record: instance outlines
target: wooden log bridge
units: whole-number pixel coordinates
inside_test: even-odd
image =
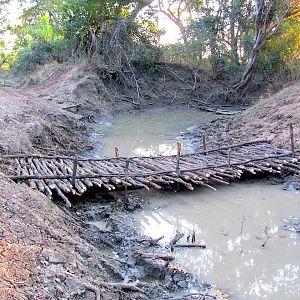
[[[192,191],[197,187],[205,187],[215,190],[215,184],[229,184],[232,180],[241,178],[243,174],[250,174],[254,175],[261,173],[277,174],[284,171],[299,174],[300,168],[300,151],[293,148],[289,151],[275,148],[265,141],[258,140],[208,150],[205,145],[204,151],[186,155],[181,155],[181,146],[178,142],[178,155],[149,157],[133,157],[129,158],[121,157],[98,159],[82,159],[74,157],[31,155],[4,155],[0,156],[2,172],[11,179],[18,182],[24,182],[34,189],[43,193],[48,197],[59,196],[67,206],[71,205],[69,199],[73,196],[82,196],[88,191],[93,189],[102,192],[108,192],[118,190],[137,189],[144,188],[148,190],[151,188],[164,189],[184,188]]]

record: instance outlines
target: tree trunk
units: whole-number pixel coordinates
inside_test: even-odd
[[[217,43],[216,36],[218,35],[212,35],[210,38],[209,42],[210,54],[210,61],[212,69],[213,77],[216,79],[220,79],[221,72],[220,69],[220,64],[218,51],[217,47]]]
[[[258,33],[256,37],[255,43],[248,58],[247,65],[242,75],[241,79],[237,83],[233,85],[234,90],[241,95],[244,95],[248,88],[252,78],[253,73],[255,70],[256,65],[260,51],[265,42],[264,38],[262,33]]]
[[[231,57],[234,64],[239,65],[238,45],[238,38],[236,33],[235,32],[235,27],[236,29],[235,22],[232,17],[231,15],[230,22],[230,43]]]
[[[293,7],[288,4],[285,10],[281,11],[276,11],[276,0],[271,0],[267,2],[263,0],[255,0],[255,27],[256,29],[255,42],[250,53],[247,61],[247,65],[244,71],[240,80],[232,86],[233,88],[238,94],[243,95],[245,94],[248,88],[257,63],[258,57],[262,48],[267,41],[278,32],[278,28],[282,23],[284,19],[291,15],[298,13],[299,11],[298,7]]]

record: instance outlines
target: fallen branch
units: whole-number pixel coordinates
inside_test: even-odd
[[[175,244],[185,235],[177,230],[176,231],[175,236],[172,238],[169,244],[171,246],[175,245]]]
[[[176,244],[172,246],[174,247],[189,248],[201,248],[205,249],[206,247],[206,245],[205,244],[193,243],[187,243],[185,244]]]
[[[74,108],[78,108],[82,105],[80,102],[79,104],[69,105],[71,106],[62,107],[62,109],[66,110]]]
[[[96,297],[96,300],[100,300],[101,299],[101,295],[99,289],[95,287],[90,285],[84,284],[84,287],[88,290],[89,290],[95,293]]]
[[[170,261],[175,259],[175,256],[173,255],[164,254],[156,253],[150,253],[138,252],[137,254],[142,257],[145,258],[149,258],[160,259],[166,261]]]
[[[126,290],[131,290],[129,291],[137,292],[145,294],[145,291],[144,291],[136,286],[132,284],[120,283],[109,283],[103,282],[99,284],[105,287],[118,288]]]

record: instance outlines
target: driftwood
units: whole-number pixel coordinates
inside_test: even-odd
[[[103,282],[99,284],[102,286],[113,288],[128,290],[135,292],[137,292],[145,294],[145,290],[144,292],[141,288],[139,288],[133,284],[123,283],[113,283]]]
[[[142,252],[144,253],[138,252],[140,253],[137,253],[140,257],[147,258],[159,259],[167,261],[170,261],[175,259],[175,257],[176,256],[172,255],[157,253],[146,253]]]
[[[197,243],[186,243],[184,244],[177,244],[173,245],[173,247],[188,248],[201,248],[205,249],[206,247],[206,245],[205,244]]]
[[[74,108],[78,108],[82,105],[80,102],[79,104],[75,104],[63,107],[61,108],[65,110],[66,110]]]
[[[96,300],[101,300],[101,296],[100,291],[99,289],[93,286],[88,284],[84,284],[84,287],[88,290],[94,292],[96,297]]]
[[[172,246],[176,244],[176,243],[185,235],[177,230],[176,231],[176,232],[174,236],[169,243],[170,246]]]

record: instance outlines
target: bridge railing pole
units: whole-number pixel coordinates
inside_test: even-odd
[[[126,181],[125,190],[125,194],[127,198],[128,187],[127,184],[128,177],[129,167],[130,160],[129,157],[126,161],[125,170],[125,183]]]
[[[204,155],[207,155],[206,150],[206,136],[205,132],[203,132],[202,137],[203,147],[203,151]]]
[[[72,185],[75,186],[76,175],[77,173],[78,161],[77,156],[74,157],[73,168],[72,181]]]
[[[176,164],[176,173],[179,178],[180,172],[180,158],[182,146],[183,145],[179,142],[177,142],[177,154],[176,161],[177,159]],[[177,191],[179,191],[179,182],[177,182]]]
[[[115,156],[116,158],[119,157],[119,148],[117,147],[115,147]]]
[[[231,168],[231,150],[232,152],[231,148],[229,148],[228,153],[228,168]]]
[[[180,157],[181,153],[182,145],[180,142],[177,142],[177,155],[176,172],[179,177],[180,171]]]
[[[294,130],[292,122],[290,125],[290,132],[291,148],[292,156],[294,159],[295,155],[295,151],[294,136]]]

